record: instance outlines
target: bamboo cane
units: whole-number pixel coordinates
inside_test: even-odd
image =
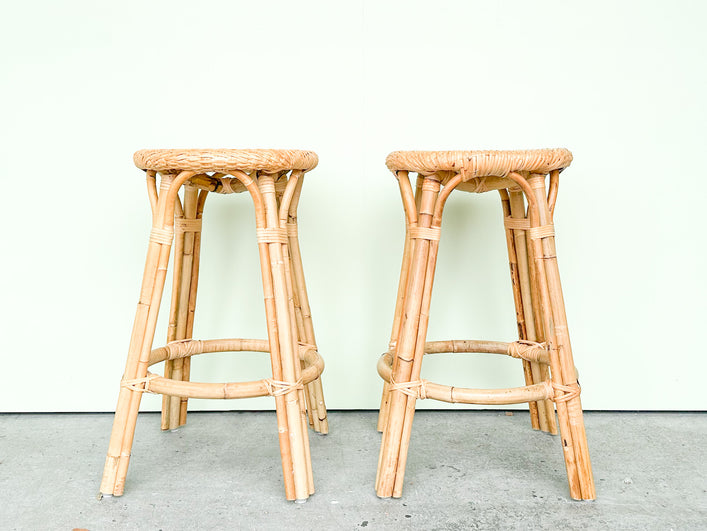
[[[270,248],[268,243],[259,241],[258,245],[260,258],[264,300],[265,306],[273,378],[278,381],[283,381],[283,371],[278,338],[278,324],[276,312],[273,279],[270,267]],[[279,440],[286,499],[292,500],[296,498],[293,467],[289,420],[284,395],[275,396]],[[267,224],[264,201],[262,194],[254,179],[257,179],[257,172],[253,172],[253,177],[243,174],[236,174],[237,178],[246,186],[253,200],[256,216],[256,230],[266,228]]]
[[[194,231],[193,250],[193,262],[191,275],[187,320],[186,332],[185,336],[191,339],[193,332],[198,282],[200,258],[201,230]],[[200,190],[197,202],[195,219],[202,219],[205,203],[208,193],[206,190]],[[182,398],[180,406],[179,426],[184,425],[186,421],[188,402],[188,398]],[[183,362],[182,375],[182,381],[190,381],[190,375],[191,357],[186,357]]]
[[[399,334],[402,315],[402,311],[405,305],[405,299],[407,294],[410,275],[411,263],[414,247],[414,241],[410,237],[410,221],[406,216],[406,231],[402,262],[392,329],[389,346],[390,350],[395,350]],[[388,415],[390,392],[388,382],[384,382],[380,409],[378,419],[377,430],[381,432],[383,431]],[[415,198],[414,196],[415,219],[421,197],[423,179],[423,175],[418,175],[416,181]],[[409,179],[408,172],[401,171],[397,174],[398,179],[405,179],[409,186]],[[401,187],[401,192],[405,202],[405,195]]]
[[[537,342],[536,327],[532,301],[526,231],[522,229],[513,230],[518,263],[518,270],[521,289],[521,297],[526,324],[525,329],[526,336],[519,338]],[[514,189],[509,192],[510,201],[511,217],[517,219],[526,219],[526,210],[522,192]],[[535,402],[538,419],[538,429],[545,432],[551,431],[547,413],[547,405],[543,402]],[[543,382],[542,366],[537,362],[529,362],[532,377],[531,382],[536,384]]]
[[[278,324],[277,329],[277,337],[270,340],[279,343],[280,357],[284,381],[294,385],[297,381],[295,364],[299,365],[299,359],[295,360],[295,354],[296,350],[290,324],[290,319],[284,267],[283,244],[276,241],[268,242],[270,258],[270,268],[274,290],[275,318]],[[296,500],[305,500],[309,495],[304,444],[304,439],[301,421],[301,414],[297,392],[292,392],[285,395],[286,408],[290,437]],[[258,185],[264,200],[267,228],[274,229],[279,228],[277,201],[275,194],[274,178],[272,174],[263,174],[258,176]]]
[[[310,306],[307,293],[297,227],[297,208],[302,188],[304,175],[301,175],[289,206],[287,224],[289,250],[291,261],[293,283],[295,287],[294,292],[301,321],[300,340],[306,344],[316,347],[316,342]],[[308,385],[313,404],[311,408],[312,412],[314,429],[318,432],[324,434],[328,433],[328,421],[322,386],[321,377]]]
[[[526,312],[523,303],[521,280],[519,272],[518,254],[516,248],[517,243],[515,238],[513,229],[506,227],[505,231],[509,261],[516,317],[518,328],[519,339],[528,339],[526,327],[525,314]],[[500,190],[504,219],[512,216],[511,204],[508,191],[506,190]],[[538,406],[536,402],[530,402],[529,407],[532,429],[540,429],[541,426],[539,417]],[[526,385],[530,385],[534,383],[531,363],[526,360],[522,360],[523,371]]]
[[[184,234],[176,230],[174,238],[173,253],[174,257],[173,262],[173,271],[172,290],[169,317],[167,339],[168,343],[177,340],[177,323],[179,311],[179,292],[181,285],[181,280],[183,264],[184,238]],[[173,397],[166,395],[162,395],[161,423],[161,430],[175,429],[176,425],[171,427],[170,416],[172,411],[171,404]],[[181,367],[184,361],[180,359],[175,362],[175,360],[165,360],[163,376],[168,379],[172,379],[175,374],[175,366],[178,362],[180,366],[176,376],[181,375]],[[183,208],[178,195],[175,200],[175,218],[183,217]]]
[[[415,244],[410,281],[410,290],[406,299],[405,314],[401,323],[401,332],[397,342],[397,366],[393,367],[394,380],[399,383],[411,382],[417,344],[421,328],[426,333],[427,320],[426,315],[429,310],[429,300],[425,299],[426,283],[434,273],[436,249],[430,252],[430,240],[420,238]],[[412,416],[407,407],[409,396],[399,391],[391,393],[387,425],[383,433],[383,441],[379,467],[381,471],[377,491],[379,497],[389,497],[394,495],[395,478],[401,453],[401,445],[407,446],[404,436],[408,434],[412,420]],[[423,182],[417,226],[430,229],[435,205],[439,190],[439,181],[432,177],[426,177]],[[414,414],[414,402],[412,409]]]
[[[129,380],[144,378],[147,373],[147,363],[154,335],[160,300],[162,295],[170,252],[174,203],[178,189],[194,172],[180,172],[176,178],[171,175],[164,175],[160,187],[162,191],[156,205],[156,215],[153,220],[153,230],[148,249],[142,286],[123,378]],[[141,395],[141,391],[121,386],[100,491],[103,495],[122,495],[125,483]]]
[[[299,332],[297,326],[294,299],[293,273],[290,267],[291,261],[289,254],[289,237],[282,244],[283,263],[290,319],[289,319],[291,335],[294,341],[294,365],[296,381],[301,381],[304,362],[299,355]],[[304,467],[308,488],[308,494],[314,493],[314,484],[312,471],[308,429],[308,413],[307,413],[305,392],[309,387],[303,384],[302,388],[297,391],[300,412],[305,461]],[[292,171],[289,178],[283,176],[282,181],[285,186],[281,198],[277,203],[279,228],[286,233],[289,210],[293,197],[296,193],[302,175],[302,171]]]
[[[557,357],[560,365],[558,371],[553,370],[553,379],[560,379],[561,385],[577,385],[576,374],[567,327],[567,323],[556,255],[554,234],[537,239],[536,249],[540,246],[547,280],[547,286],[553,324],[552,332],[556,338],[554,343],[557,347]],[[580,397],[578,395],[566,402],[569,427],[571,431],[580,490],[579,499],[595,499],[596,495],[586,438]],[[533,174],[529,179],[530,186],[535,194],[539,225],[552,225],[552,219],[545,191],[545,175]]]
[[[530,239],[526,238],[528,258],[528,269],[532,307],[532,313],[534,317],[534,330],[535,332],[534,341],[544,343],[546,338],[544,323],[542,317],[541,297],[539,291],[540,287],[537,278],[537,263],[534,251],[534,245]],[[547,432],[553,435],[557,435],[558,433],[554,402],[549,399],[539,403],[539,407],[544,407],[547,421]],[[539,362],[540,381],[550,381],[549,366],[549,360],[546,362]]]

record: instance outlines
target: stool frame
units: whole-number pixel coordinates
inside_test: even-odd
[[[189,398],[244,398],[270,395],[275,398],[279,441],[286,498],[290,500],[305,500],[314,490],[307,426],[322,434],[328,433],[328,423],[320,376],[324,366],[317,350],[304,277],[297,231],[297,208],[305,170],[283,168],[277,171],[250,170],[209,171],[207,165],[198,170],[164,171],[146,170],[147,186],[152,215],[152,224],[145,268],[124,374],[122,380],[100,491],[102,495],[119,496],[123,494],[139,407],[143,391],[163,394],[161,429],[174,429],[186,423],[187,402]],[[208,192],[223,193],[247,192],[255,207],[257,242],[260,259],[268,335],[268,340],[245,339],[192,340],[197,291],[202,217]],[[189,382],[191,355],[227,351],[270,352],[273,377],[250,382],[218,383]],[[167,345],[154,350],[152,346],[173,241],[175,260]],[[165,360],[164,377],[148,372],[148,366]],[[180,187],[184,190],[182,200],[179,196]],[[274,150],[256,150],[276,154]],[[157,174],[161,176],[158,192]]]
[[[498,175],[469,171],[462,167],[455,171],[418,171],[415,193],[412,187],[409,171],[391,168],[398,181],[406,218],[406,236],[394,319],[389,350],[379,359],[378,372],[385,381],[377,428],[383,432],[375,489],[380,497],[401,497],[412,424],[417,399],[430,398],[452,403],[491,404],[529,403],[532,427],[553,434],[557,434],[556,409],[571,498],[588,500],[596,497],[585,432],[579,388],[568,331],[555,248],[553,216],[561,167],[545,171],[512,171]],[[511,343],[488,341],[426,341],[430,304],[441,231],[443,209],[450,194],[455,189],[477,193],[498,190],[502,201],[519,340]],[[508,389],[467,389],[436,384],[419,378],[424,354],[463,352],[504,354],[521,359],[526,383],[524,387]],[[549,190],[545,185],[549,173]]]

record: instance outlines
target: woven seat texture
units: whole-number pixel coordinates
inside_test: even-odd
[[[387,167],[392,171],[409,171],[430,174],[439,171],[447,171],[458,172],[462,170],[470,177],[498,176],[502,177],[511,172],[528,171],[546,174],[553,170],[560,170],[569,166],[572,160],[572,153],[566,149],[546,149],[507,151],[397,151],[389,154],[386,160]]]
[[[302,170],[307,171],[313,169],[318,164],[318,157],[314,152],[298,150],[251,149],[146,149],[138,151],[134,154],[134,163],[139,169],[163,172],[184,171],[182,170],[205,172],[213,171],[224,172],[236,170],[247,171],[255,170],[271,173],[288,170]]]

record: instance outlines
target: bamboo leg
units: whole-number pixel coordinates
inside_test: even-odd
[[[540,287],[538,282],[536,262],[532,240],[526,238],[528,257],[528,270],[530,282],[532,306],[532,311],[534,318],[535,337],[534,341],[542,343],[545,342],[545,335],[544,324],[542,316],[541,299],[539,291]],[[541,406],[544,405],[549,433],[556,436],[558,433],[554,402],[548,399],[537,403]],[[540,381],[550,381],[549,365],[545,363],[539,363],[540,373]]]
[[[577,382],[568,330],[560,280],[553,232],[549,235],[542,235],[533,241],[539,276],[545,275],[545,288],[549,312],[551,319],[546,319],[546,337],[550,344],[553,381],[565,386],[576,386]],[[557,400],[557,408],[564,448],[572,447],[573,459],[567,460],[568,452],[565,453],[571,494],[574,499],[595,499],[595,489],[587,444],[580,398],[578,394],[567,401]],[[528,181],[535,195],[537,211],[537,223],[541,226],[552,226],[552,218],[546,196],[544,175],[531,175]]]
[[[316,347],[316,342],[310,308],[307,293],[300,249],[297,234],[297,224],[296,217],[290,216],[288,222],[288,239],[293,288],[293,297],[299,317],[299,323],[298,336],[301,342]],[[312,426],[316,432],[324,434],[328,433],[328,421],[322,386],[321,377],[310,383],[307,387],[310,403],[310,412],[312,416]]]
[[[395,354],[405,300],[410,276],[411,262],[414,246],[414,241],[410,238],[409,229],[409,223],[406,222],[406,232],[402,263],[394,314],[394,318],[389,347],[395,359]],[[390,392],[388,382],[384,382],[378,419],[377,430],[382,432],[388,417]],[[421,196],[423,177],[418,175],[416,185],[415,200],[416,208],[419,209],[419,204]],[[408,179],[407,174],[399,177]]]
[[[269,267],[273,288],[275,316],[268,316],[269,321],[274,317],[277,330],[277,337],[270,337],[271,351],[275,350],[274,343],[278,343],[283,380],[293,386],[297,381],[296,369],[300,364],[296,339],[292,333],[284,261],[284,244],[278,241],[266,239],[268,246],[270,262],[262,267]],[[307,463],[305,446],[306,434],[303,430],[299,397],[300,392],[290,392],[285,394],[285,407],[289,433],[295,496],[297,500],[305,500],[310,494],[308,478],[311,475],[307,469]],[[274,179],[272,175],[264,174],[258,177],[258,185],[263,198],[268,230],[280,229]]]
[[[314,486],[313,477],[311,469],[311,459],[308,432],[308,415],[306,406],[307,402],[307,394],[311,388],[304,386],[303,389],[297,391],[299,398],[299,402],[305,458],[305,465],[309,494],[314,493]],[[285,270],[285,275],[289,304],[291,333],[293,338],[300,338],[297,326],[295,307],[294,304],[294,288],[292,280],[291,261],[288,250],[288,245],[283,245],[283,250]],[[298,382],[301,376],[303,362],[297,357],[294,363],[295,375]],[[295,346],[296,357],[299,349]]]
[[[509,228],[505,229],[510,269],[519,339],[528,339],[527,328],[527,324],[525,318],[527,311],[525,307],[522,293],[523,287],[521,281],[517,248],[518,241],[515,233],[520,232]],[[525,218],[524,213],[524,208],[521,216],[512,216],[512,209],[509,194],[506,190],[500,190],[501,195],[504,217]],[[532,429],[540,429],[541,425],[537,402],[530,402],[529,407]],[[531,362],[526,360],[522,360],[523,371],[526,385],[533,385],[534,381]],[[523,234],[523,244],[525,243]]]
[[[316,347],[316,341],[310,307],[307,292],[304,272],[298,238],[297,223],[297,207],[303,183],[303,176],[300,176],[293,194],[288,210],[287,217],[288,253],[290,257],[291,277],[293,288],[293,299],[298,317],[298,337],[300,342]],[[328,420],[323,391],[321,376],[306,386],[312,426],[315,431],[322,434],[328,434]]]
[[[163,176],[160,188],[162,192],[157,202],[144,273],[123,379],[120,390],[108,452],[100,489],[102,495],[122,495],[128,468],[138,411],[145,382],[140,380],[146,378],[149,355],[154,336],[155,328],[168,265],[172,239],[171,221],[173,214],[173,203],[177,190],[185,180],[191,176],[192,172],[184,172],[175,179],[170,175]],[[165,225],[166,218],[170,220],[169,225]]]
[[[518,338],[533,341],[538,341],[532,298],[526,231],[522,229],[513,229],[518,265],[518,271],[521,290],[521,298],[525,323],[525,336]],[[552,420],[548,418],[548,408],[553,411],[549,400],[534,403],[536,412],[538,416],[538,426],[533,425],[533,428],[546,432],[551,432]],[[509,192],[511,217],[515,219],[526,219],[525,212],[525,204],[522,191],[513,189]],[[543,382],[543,368],[539,362],[528,362],[532,375],[530,384],[537,384]]]
[[[397,364],[393,369],[392,377],[396,383],[406,383],[419,378],[427,326],[431,287],[436,260],[437,244],[426,238],[416,239],[409,283],[409,289],[405,302],[405,313],[402,319],[396,352]],[[400,389],[390,393],[390,402],[387,422],[384,430],[379,461],[379,472],[376,490],[379,497],[400,496],[415,403],[415,398],[404,393]],[[424,178],[418,220],[418,227],[430,229],[440,185],[438,180],[432,176]]]
[[[184,185],[184,206],[182,215],[178,217],[175,234],[175,270],[173,286],[172,309],[170,313],[170,326],[168,342],[191,338],[190,322],[190,309],[194,304],[193,299],[196,295],[196,289],[192,290],[192,284],[195,280],[195,270],[198,271],[198,265],[195,261],[195,242],[197,230],[184,224],[179,224],[179,220],[195,220],[197,216],[197,207],[199,192],[197,188],[191,185]],[[168,398],[168,410],[163,410],[163,418],[166,417],[167,425],[165,429],[175,429],[184,424],[186,420],[187,398],[173,396]],[[189,380],[185,369],[188,365],[189,358],[181,358],[172,361],[169,372],[172,379],[180,381]],[[193,313],[191,323],[193,328]]]
[[[193,249],[192,253],[193,257],[188,305],[186,331],[185,335],[188,339],[193,337],[194,320],[198,282],[200,257],[201,231],[200,223],[194,231],[193,244]],[[196,208],[196,219],[202,220],[205,201],[209,191],[203,190],[199,192]],[[180,427],[186,423],[188,399],[184,397],[181,398],[179,422]],[[182,378],[183,381],[190,381],[190,374],[191,358],[189,357],[183,359]]]
[[[183,266],[184,234],[176,230],[175,235],[173,249],[174,258],[172,288],[167,338],[167,342],[174,341],[177,337],[177,324],[179,309],[179,289],[181,285],[182,270]],[[176,428],[176,426],[170,427],[171,404],[173,397],[166,395],[162,395],[161,423],[161,430],[167,430]],[[164,364],[164,377],[171,379],[175,376],[181,375],[182,359],[177,360],[166,360]],[[175,216],[183,217],[183,208],[179,196],[175,200]],[[180,366],[175,373],[175,368],[176,362],[179,362]]]

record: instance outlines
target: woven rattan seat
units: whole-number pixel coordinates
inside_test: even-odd
[[[270,173],[293,170],[299,170],[308,171],[317,166],[318,158],[314,152],[299,150],[253,149],[146,149],[135,152],[134,163],[140,169],[161,172],[180,171],[184,170],[204,172],[211,172],[216,171],[223,172],[239,170],[248,172],[254,170]]]
[[[547,174],[554,170],[561,170],[569,166],[572,160],[572,154],[568,149],[548,149],[501,151],[397,151],[389,154],[386,160],[387,167],[392,171],[409,171],[425,174],[429,174],[441,171],[458,172],[462,170],[471,178],[475,177],[494,176],[505,177],[508,173],[525,171],[537,173]]]

